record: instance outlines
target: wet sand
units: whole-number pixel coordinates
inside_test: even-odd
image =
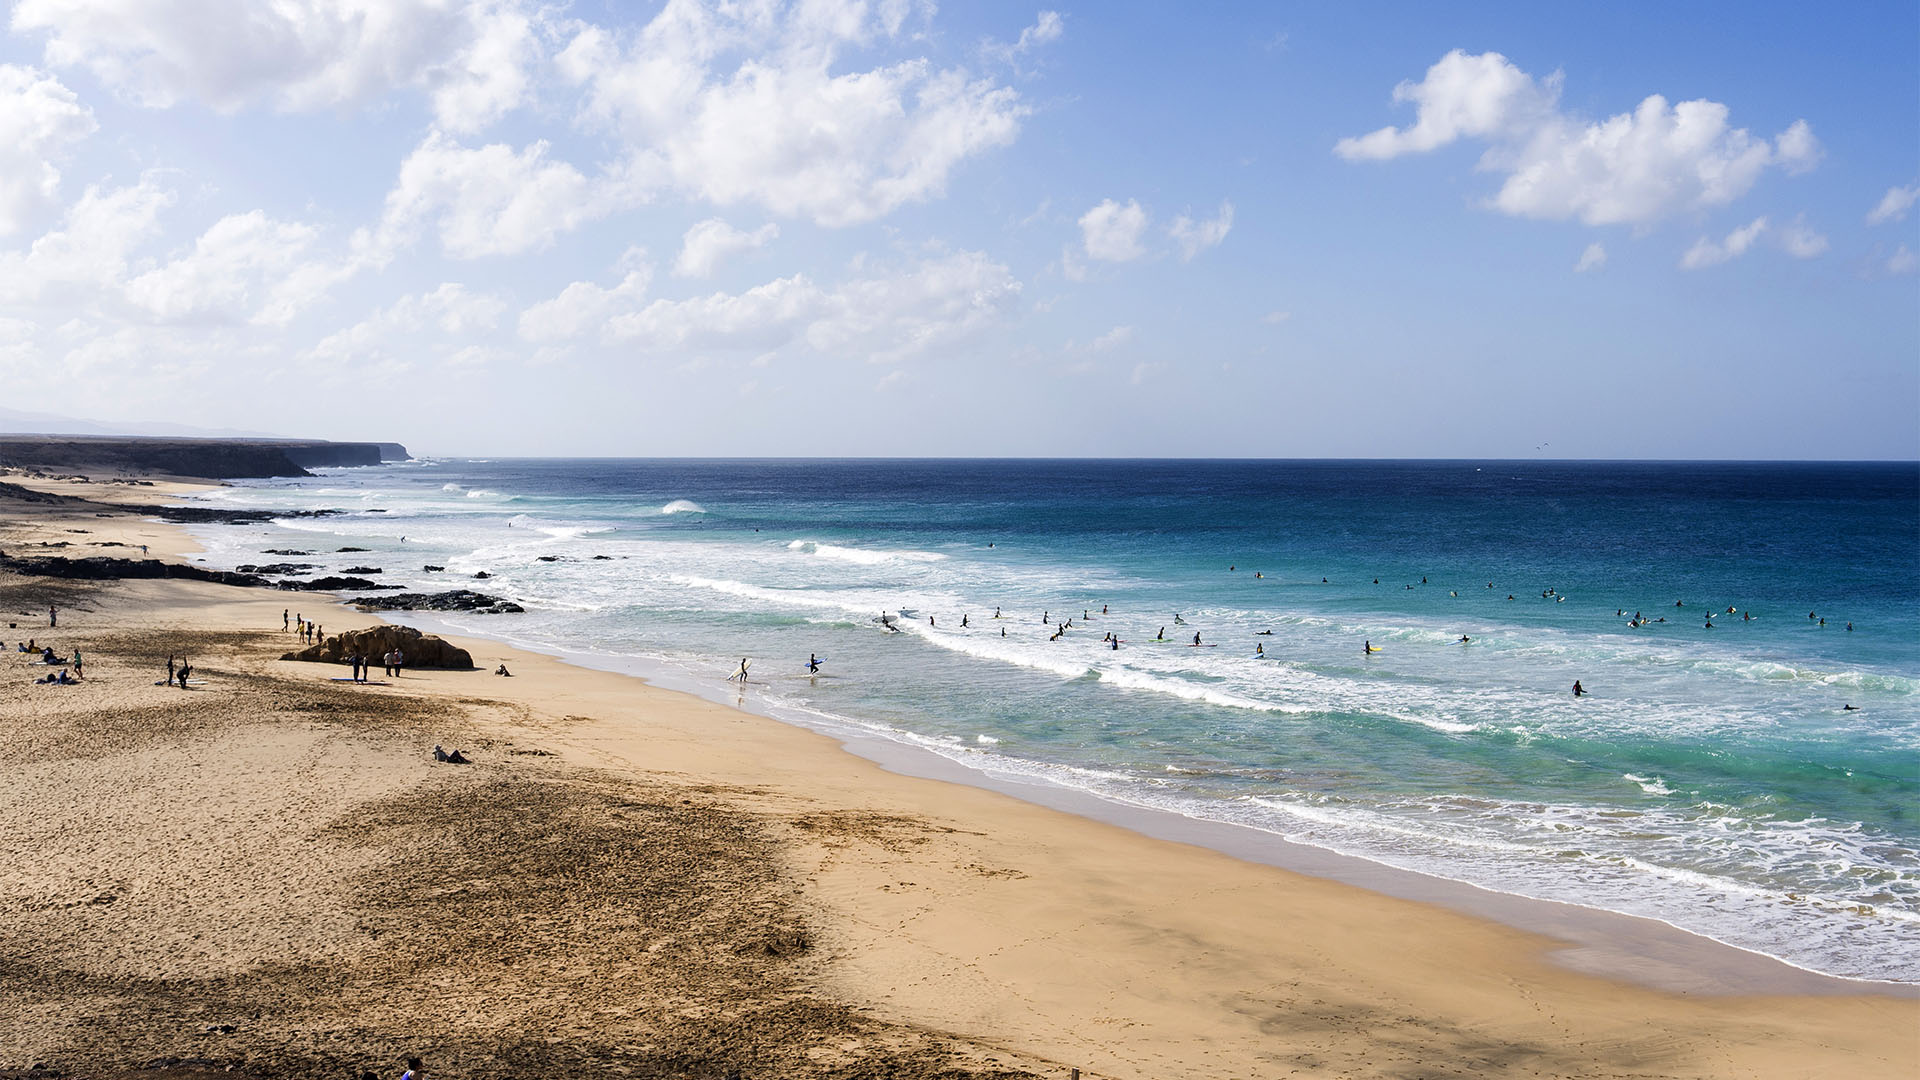
[[[337,633],[379,621],[308,596],[179,581],[72,582],[0,576],[7,643],[30,636],[88,654],[86,686],[38,687],[24,655],[0,663],[0,905],[0,1069],[47,1063],[75,1076],[122,1075],[156,1062],[239,1075],[391,1075],[414,1052],[439,1076],[1060,1076],[1163,1078],[1303,1076],[1908,1077],[1920,1074],[1920,1003],[1884,994],[1686,994],[1578,972],[1553,960],[1565,942],[1431,904],[1247,861],[988,791],[888,772],[819,735],[625,677],[466,639],[479,671],[410,673],[381,687],[335,682],[345,667],[283,662],[282,608],[305,609]],[[183,531],[89,509],[0,503],[0,548],[11,554],[92,554],[33,545],[148,543],[157,556],[191,548]],[[205,681],[187,692],[159,685],[168,653],[190,656]],[[473,766],[435,764],[433,745],[463,749]],[[61,627],[46,630],[46,604],[62,606]]]

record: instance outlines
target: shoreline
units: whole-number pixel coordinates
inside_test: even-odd
[[[1840,1069],[1851,1075],[1911,1075],[1912,1001],[1853,987],[1828,997],[1746,993],[1712,998],[1647,989],[1565,968],[1555,939],[1426,902],[1309,876],[974,786],[907,776],[845,749],[840,739],[676,691],[461,633],[454,643],[475,646],[476,672],[421,672],[368,695],[464,703],[495,715],[479,725],[497,744],[529,739],[564,768],[608,773],[632,784],[676,783],[782,825],[779,853],[822,943],[807,962],[810,976],[856,1008],[1046,1061],[1076,1064],[1093,1076],[1352,1075],[1480,1075],[1525,1066],[1548,1075],[1790,1076]],[[221,585],[88,582],[106,599],[138,598],[155,621],[262,620],[287,594],[240,595]],[[311,665],[269,661],[264,668],[302,683],[321,683]],[[487,677],[497,655],[515,669],[512,680]],[[405,621],[355,612],[356,621]],[[137,524],[184,537],[176,526]]]
[[[633,678],[661,692],[686,695],[830,738],[843,750],[897,775],[989,791],[1154,839],[1195,846],[1240,860],[1348,885],[1385,896],[1421,903],[1559,940],[1548,956],[1566,969],[1669,992],[1730,996],[1749,994],[1879,995],[1920,1000],[1920,984],[1835,976],[1658,920],[1576,902],[1529,897],[1296,841],[1249,826],[1184,815],[1156,807],[1126,803],[1060,785],[989,774],[924,748],[832,723],[809,722],[801,713],[728,692],[642,658],[572,651],[457,628],[432,612],[361,612],[342,602],[341,610],[378,617],[469,644],[485,643],[550,657],[579,668]]]

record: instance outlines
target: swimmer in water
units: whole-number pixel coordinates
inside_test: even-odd
[[[1178,612],[1174,614],[1174,625],[1185,625],[1185,621]]]
[[[1572,692],[1575,697],[1583,696],[1587,693],[1578,679],[1573,685]]]

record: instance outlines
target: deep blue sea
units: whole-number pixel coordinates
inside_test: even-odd
[[[196,527],[213,566],[286,560],[264,549],[297,548],[328,571],[369,564],[411,590],[474,588],[524,603],[525,615],[449,617],[460,630],[718,685],[748,656],[752,704],[827,729],[877,733],[993,775],[1039,780],[1192,817],[1239,823],[1302,842],[1489,888],[1651,917],[1826,974],[1920,982],[1920,465],[1892,464],[1221,461],[446,460],[331,471],[311,479],[242,483],[206,497],[219,505],[347,512],[259,526]]]

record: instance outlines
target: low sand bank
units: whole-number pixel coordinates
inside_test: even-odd
[[[480,671],[412,673],[383,687],[330,682],[344,669],[280,662],[282,595],[186,582],[79,583],[0,579],[7,620],[31,620],[55,590],[65,610],[54,644],[89,651],[88,686],[33,687],[25,664],[0,666],[0,829],[21,840],[0,852],[0,1066],[46,1061],[77,1072],[188,1057],[284,1075],[334,1075],[423,1050],[444,1075],[891,1076],[1225,1077],[1316,1076],[1913,1076],[1920,1067],[1920,1005],[1888,996],[1685,996],[1574,973],[1546,961],[1555,941],[1449,911],[1141,835],[983,790],[892,774],[810,733],[633,680],[466,638]],[[172,527],[13,509],[0,548],[74,528],[167,532],[185,549]],[[170,651],[189,654],[208,681],[190,692],[155,686]],[[475,766],[434,765],[433,744],[463,748]],[[376,621],[336,609],[317,617],[337,631]]]

